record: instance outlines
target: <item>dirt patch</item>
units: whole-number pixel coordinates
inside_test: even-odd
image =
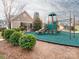
[[[6,59],[79,59],[79,48],[71,47],[67,46],[63,46],[59,45],[51,44],[39,41],[37,41],[37,43],[33,50],[31,51],[23,50],[23,49],[19,47],[15,47],[11,45],[5,41],[1,41],[0,44],[0,52],[3,53]]]

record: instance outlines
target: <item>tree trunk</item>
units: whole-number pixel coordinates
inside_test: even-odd
[[[12,21],[8,20],[8,29],[11,29],[11,22]]]

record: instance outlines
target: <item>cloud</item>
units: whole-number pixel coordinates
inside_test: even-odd
[[[58,14],[60,16],[64,16],[66,13],[68,15],[70,10],[71,10],[73,15],[74,13],[78,19],[79,16],[79,0],[20,0],[19,4],[20,2],[21,4],[23,3],[21,2],[26,3],[25,11],[26,10],[33,18],[34,12],[39,12],[40,13],[40,17],[44,19],[46,19],[48,15],[50,12],[54,12]],[[2,12],[2,10],[0,7],[0,12]],[[0,1],[0,6],[1,4],[1,0]]]
[[[52,7],[55,6],[58,11],[57,10],[58,15],[62,16],[66,14],[67,15],[69,15],[70,10],[73,16],[74,14],[78,20],[79,16],[79,0],[49,0],[49,5],[50,3]]]

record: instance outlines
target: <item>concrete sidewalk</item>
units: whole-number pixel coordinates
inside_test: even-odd
[[[3,41],[5,39],[0,39],[0,41]]]

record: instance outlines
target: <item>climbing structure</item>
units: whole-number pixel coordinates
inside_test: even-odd
[[[48,30],[52,32],[52,33],[56,33],[57,32],[58,24],[57,26],[58,21],[57,23],[57,18],[55,13],[52,13],[48,15],[48,25],[47,26]]]
[[[48,24],[46,24],[46,26],[38,31],[36,32],[39,34],[46,34],[44,33],[49,34],[55,34],[59,32],[60,32],[58,23],[57,19],[57,15],[54,13],[52,13],[48,15]]]

